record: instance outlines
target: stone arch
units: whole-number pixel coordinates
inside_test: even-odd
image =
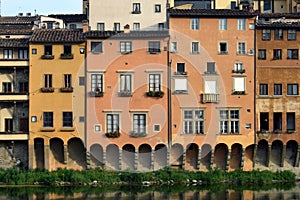
[[[214,155],[214,163],[217,168],[224,170],[226,170],[227,161],[228,155],[228,146],[226,144],[222,143],[221,143],[217,145],[216,144]]]
[[[296,167],[296,160],[298,148],[298,144],[295,140],[291,140],[287,142],[286,147],[286,154],[285,159],[292,167]]]
[[[170,157],[170,162],[172,166],[177,166],[178,168],[182,168],[183,162],[183,158],[184,150],[182,145],[177,143],[175,144],[173,144],[171,148]]]
[[[244,163],[243,165],[244,169],[252,169],[254,161],[254,157],[253,159],[255,146],[253,143],[252,145],[250,145],[245,148],[244,156],[245,157],[241,159],[244,159]]]
[[[168,153],[168,149],[166,145],[164,144],[159,144],[157,145],[156,145],[154,153],[154,170],[162,169],[163,168],[167,167],[168,163],[167,161]]]
[[[75,169],[85,169],[86,167],[86,151],[83,144],[82,140],[78,138],[71,138],[68,142],[68,167]]]
[[[187,144],[186,154],[186,158],[185,169],[190,170],[195,170],[199,167],[197,166],[198,160],[199,146],[197,144],[193,143],[192,143],[188,145]]]
[[[146,144],[141,144],[138,150],[139,155],[138,153],[138,170],[144,171],[146,170],[150,170],[151,168],[151,154],[152,150],[150,145]]]
[[[243,149],[242,145],[238,143],[236,143],[231,146],[231,153],[229,163],[230,168],[236,170],[241,168],[242,155]]]
[[[50,160],[51,164],[50,166],[51,166],[55,169],[59,167],[63,167],[62,164],[64,164],[64,141],[59,138],[53,138],[51,139],[50,140],[50,150],[52,155]]]
[[[122,147],[122,170],[135,170],[135,147],[131,144],[127,144]]]
[[[283,146],[283,145],[282,141],[278,140],[276,140],[272,142],[271,151],[271,159],[270,159],[274,164],[278,166],[282,166]]]
[[[115,170],[119,170],[119,147],[117,145],[113,144],[109,144],[106,149],[107,166],[112,169]]]
[[[212,149],[211,145],[207,144],[204,144],[201,148],[201,158],[200,162],[202,166],[203,165],[206,170],[209,170],[211,167],[211,163]],[[200,167],[201,169],[201,166]]]
[[[36,168],[43,169],[45,168],[45,164],[44,149],[44,139],[42,138],[35,138],[34,141],[34,148],[35,158],[35,162]]]
[[[265,140],[260,140],[258,143],[257,147],[256,158],[255,160],[257,164],[259,164],[263,166],[267,166],[268,164],[268,142]]]
[[[104,163],[103,157],[104,157],[103,147],[99,144],[93,144],[90,148],[90,155],[91,161],[91,165],[97,167],[103,167]]]

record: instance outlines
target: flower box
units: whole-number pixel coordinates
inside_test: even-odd
[[[239,74],[245,73],[245,69],[235,70],[236,69],[232,70],[232,73],[241,73]]]
[[[50,87],[43,87],[42,89],[41,87],[41,92],[48,93],[53,93],[54,92],[54,88]]]
[[[187,72],[174,72],[174,75],[187,75]]]
[[[54,59],[54,55],[43,55],[42,54],[41,59]]]
[[[105,133],[105,136],[109,138],[116,138],[120,137],[120,132],[118,131],[112,131],[114,132],[109,132]]]
[[[164,92],[162,91],[148,91],[150,92],[146,92],[146,95],[149,97],[155,97],[162,98],[164,96]]]
[[[119,97],[131,97],[132,95],[131,91],[120,91],[118,94]]]
[[[89,93],[90,97],[103,97],[103,92],[99,91],[90,91]]]
[[[60,59],[73,59],[74,58],[73,54],[61,54],[60,57]]]
[[[60,88],[60,91],[63,92],[73,92],[73,87],[64,87]]]

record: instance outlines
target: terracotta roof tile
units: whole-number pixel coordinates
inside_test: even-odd
[[[0,18],[0,24],[32,24],[33,26],[33,22],[39,19],[39,16],[21,16],[23,17],[15,16],[3,16],[1,17]]]
[[[0,35],[28,35],[32,34],[33,30],[33,25],[32,25],[24,24],[26,25],[20,24],[4,24],[6,25],[0,24]]]
[[[227,9],[176,9],[172,8],[174,9],[169,9],[170,16],[173,17],[185,17],[189,16],[214,17],[253,17],[257,15],[257,13],[252,12],[243,10]]]
[[[66,23],[75,22],[82,22],[82,21],[87,19],[87,16],[83,14],[51,14],[47,16],[50,17],[54,18],[61,19]]]
[[[37,43],[61,43],[65,42],[78,43],[85,42],[85,39],[83,35],[82,31],[78,30],[62,29],[37,29],[35,30],[34,30],[33,34],[30,40],[30,42]]]
[[[122,31],[118,32],[112,31],[90,31],[85,34],[86,38],[91,38],[89,39],[95,38],[101,39],[100,38],[106,39],[108,38],[113,39],[117,39],[130,38],[137,39],[142,38],[140,39],[147,38],[164,38],[169,36],[169,34],[167,30],[163,31],[130,31],[129,33],[125,33]]]
[[[0,39],[0,47],[5,47],[3,48],[8,47],[29,47],[29,38],[24,38],[20,39]]]

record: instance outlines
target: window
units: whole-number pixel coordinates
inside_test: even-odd
[[[264,12],[272,11],[271,10],[271,0],[264,0],[264,4],[263,7]]]
[[[234,71],[232,72],[237,73],[244,73],[245,71],[243,67],[243,63],[235,63],[234,66]]]
[[[121,41],[120,44],[120,53],[124,54],[131,53],[132,51],[132,42],[128,41]]]
[[[85,84],[85,77],[79,77],[79,86],[84,86]]]
[[[206,72],[204,73],[209,74],[216,74],[215,67],[215,62],[207,62]]]
[[[176,69],[176,71],[177,69],[176,74],[186,74],[185,67],[185,63],[177,63]]]
[[[240,54],[245,55],[246,53],[246,46],[245,42],[238,42],[238,54]]]
[[[120,31],[120,23],[114,23],[114,31]]]
[[[28,59],[28,50],[26,49],[19,49],[18,52],[18,58],[21,59]]]
[[[281,60],[282,58],[282,50],[280,49],[274,49],[273,52],[273,60]]]
[[[77,25],[75,24],[70,24],[69,27],[71,29],[77,29]]]
[[[225,18],[220,18],[219,21],[219,30],[227,30],[227,19]]]
[[[37,54],[37,49],[33,48],[32,50],[32,54]]]
[[[103,75],[101,74],[91,74],[91,91],[96,92],[103,92]]]
[[[70,74],[64,74],[64,87],[67,88],[71,88],[72,86],[72,75]]]
[[[191,30],[199,30],[199,18],[191,18]]]
[[[103,46],[102,42],[91,42],[91,52],[94,53],[102,53],[103,51]]]
[[[133,114],[133,132],[139,134],[146,134],[146,114]]]
[[[269,113],[265,112],[261,112],[260,115],[260,128],[261,132],[265,132],[265,131],[269,130]]]
[[[283,40],[283,30],[281,29],[275,29],[274,32],[274,40]]]
[[[177,51],[177,42],[171,42],[170,47],[171,47],[170,50],[171,53],[176,53]]]
[[[183,94],[187,93],[187,79],[185,78],[174,78],[174,93],[185,93]]]
[[[140,23],[133,23],[133,30],[140,30]]]
[[[73,116],[72,112],[63,112],[63,127],[73,127]]]
[[[205,89],[204,87],[205,91],[205,94],[217,94],[217,81],[213,80],[205,80]]]
[[[155,13],[160,13],[161,11],[161,5],[159,4],[155,4]]]
[[[273,115],[273,129],[275,132],[281,130],[282,130],[282,113],[280,112],[274,112]]]
[[[123,96],[131,95],[132,89],[132,75],[130,74],[121,74],[120,77],[120,95],[125,95]]]
[[[234,86],[233,90],[233,94],[245,94],[245,77],[233,77],[233,84],[234,82],[233,88]]]
[[[19,92],[24,93],[24,92],[28,92],[28,82],[19,82]]]
[[[297,36],[297,30],[293,29],[289,29],[288,32],[288,40],[296,40]]]
[[[102,31],[106,30],[105,29],[105,23],[97,23],[97,30]]]
[[[227,43],[228,42],[220,42],[219,45],[219,54],[228,54]]]
[[[141,12],[141,8],[140,3],[133,3],[133,9],[132,14],[140,14]]]
[[[262,40],[270,40],[271,37],[271,33],[270,29],[263,29],[262,32]]]
[[[260,84],[259,87],[259,95],[268,95],[268,84]]]
[[[238,24],[237,27],[238,25],[237,29],[240,30],[246,30],[246,19],[245,18],[242,18],[238,19]]]
[[[158,41],[150,41],[148,44],[148,52],[151,53],[160,53],[160,42]]]
[[[287,113],[286,117],[287,123],[286,121],[287,130],[295,130],[295,113],[293,112],[289,112],[290,113]]]
[[[274,84],[274,95],[282,95],[282,84]]]
[[[258,52],[258,60],[266,60],[266,50],[264,49],[259,49]]]
[[[98,124],[94,126],[94,132],[101,132],[101,125]]]
[[[159,74],[149,74],[149,91],[158,92],[156,91],[161,91],[161,75]]]
[[[236,9],[236,1],[231,1],[230,4],[230,9]]]
[[[298,84],[288,84],[287,87],[287,95],[298,95]]]
[[[6,59],[12,59],[13,57],[13,50],[11,49],[4,49],[3,52],[3,58]]]
[[[43,127],[53,127],[53,112],[43,112]]]
[[[70,45],[64,45],[64,54],[67,55],[71,55],[72,53],[72,46]]]
[[[44,55],[52,55],[52,45],[45,45],[44,48]]]
[[[299,52],[299,50],[297,49],[288,49],[287,52],[288,56],[287,54],[287,59],[289,59],[298,60]]]
[[[10,82],[2,82],[2,92],[5,93],[11,93],[12,91],[12,83]]]
[[[44,77],[44,87],[47,88],[52,88],[52,74],[45,74]]]
[[[120,120],[119,114],[107,114],[106,117],[106,132],[109,133],[117,131],[119,131],[119,118]]]
[[[199,42],[192,42],[192,46],[191,44],[192,48],[192,52],[190,53],[195,54],[199,54],[200,50],[199,46]]]
[[[47,29],[53,29],[53,23],[49,23],[51,22],[47,23]]]
[[[163,30],[164,28],[164,23],[158,23],[158,28],[159,30]]]
[[[219,129],[221,134],[235,133],[239,133],[239,110],[220,110],[219,113]]]
[[[183,110],[183,128],[184,134],[204,134],[204,111],[202,110]]]

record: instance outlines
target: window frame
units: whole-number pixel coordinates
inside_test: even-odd
[[[170,45],[170,52],[173,53],[177,53],[178,51],[177,46],[177,42],[171,42]]]
[[[154,8],[154,12],[157,13],[161,13],[161,4],[155,4]]]
[[[190,29],[193,30],[199,30],[200,28],[200,19],[198,18],[191,18],[190,21]]]
[[[282,60],[282,49],[273,49],[273,60]]]
[[[2,93],[12,93],[12,88],[13,90],[12,85],[13,85],[12,82],[2,82]]]
[[[148,53],[152,54],[156,54],[161,53],[161,48],[160,50],[161,46],[160,41],[148,41]]]
[[[103,90],[104,86],[103,88],[104,77],[103,73],[92,73],[90,76],[91,80],[90,85],[91,83],[90,87],[91,85],[91,91],[94,92],[103,92]]]
[[[273,89],[274,89],[273,94],[274,92],[274,96],[282,96],[282,84],[274,84]]]
[[[103,52],[103,42],[101,41],[91,41],[90,46],[91,44],[91,53],[96,54],[104,53]]]
[[[191,44],[191,54],[200,54],[200,42],[197,41],[193,41]]]
[[[241,130],[240,123],[241,117],[239,109],[228,109],[224,108],[219,110],[219,133],[222,134],[240,134],[240,128]],[[234,116],[238,115],[237,116],[237,117]],[[225,117],[224,115],[225,113]],[[235,113],[236,112],[238,113]]]
[[[103,22],[98,22],[97,25],[97,30],[100,31],[105,31],[105,23]]]
[[[271,30],[269,29],[262,29],[262,39],[263,41],[267,41],[271,40]]]
[[[161,87],[162,81],[162,77],[161,73],[150,73],[148,76],[148,87],[149,85],[148,90],[150,92],[160,92],[162,88]]]
[[[43,112],[43,127],[46,128],[53,128],[54,126],[54,122],[53,124],[54,120],[54,117],[53,112]]]
[[[283,29],[275,29],[274,32],[274,40],[283,40]]]
[[[128,54],[133,52],[132,41],[120,41],[119,45],[119,49],[121,54]]]
[[[287,95],[290,96],[298,96],[299,94],[299,85],[294,83],[295,84],[287,84]]]
[[[44,55],[53,55],[53,46],[48,44],[46,45],[44,45]]]
[[[288,29],[287,32],[287,40],[291,41],[292,40],[297,40],[297,30],[295,29]]]
[[[260,84],[259,85],[259,95],[261,96],[265,96],[269,95],[268,91],[269,89],[268,88],[268,84],[262,83]]]
[[[63,118],[62,127],[71,128],[73,127],[73,113],[71,112],[65,112],[65,110],[62,114],[63,117],[61,118]]]
[[[120,130],[120,113],[110,112],[112,113],[106,113],[105,116],[105,122],[106,126],[105,129],[106,133],[117,132],[115,131],[119,132]],[[111,116],[111,120],[109,119]]]
[[[132,6],[133,6],[132,9],[132,14],[140,14],[141,12],[141,4],[139,3],[133,3]]]
[[[266,60],[266,56],[267,58],[266,53],[266,49],[259,49],[258,52],[258,60]]]
[[[298,60],[299,58],[299,49],[287,49],[287,59],[290,60]]]
[[[238,18],[237,25],[237,30],[246,30],[246,18]]]
[[[188,108],[182,110],[182,120],[183,134],[205,134],[205,126],[204,128],[205,122],[204,124],[205,118],[205,113],[204,109],[188,109]],[[186,114],[187,112],[191,112],[191,117],[188,118]],[[200,117],[197,117],[197,113],[195,112],[199,112]]]
[[[237,52],[238,55],[246,55],[246,42],[238,42],[237,47],[238,51]]]
[[[51,74],[44,74],[44,88],[53,88],[53,75]]]
[[[118,22],[116,22],[115,21],[113,30],[116,31],[120,31],[121,27],[120,23]]]
[[[227,18],[219,18],[219,30],[227,30],[228,26],[227,28]]]
[[[131,73],[121,73],[119,76],[119,93],[120,93],[131,95],[133,91],[133,74]],[[125,81],[125,83],[122,82]],[[129,82],[129,83],[126,82],[130,81]],[[126,96],[128,95],[124,95]],[[122,78],[123,77],[125,78]]]
[[[140,30],[140,23],[138,22],[134,22],[133,25],[133,30]]]
[[[226,54],[227,56],[228,52],[228,42],[224,41],[220,41],[219,44],[219,54],[222,55]],[[221,50],[224,48],[221,46],[225,45],[225,49],[227,49],[225,51]]]
[[[14,51],[13,53],[13,49],[8,48],[4,48],[6,49],[3,49],[3,58],[6,59],[13,59],[14,56],[13,55]]]
[[[66,88],[72,88],[72,74],[64,74],[64,80],[63,87]]]
[[[147,113],[135,112],[133,113],[132,114],[132,130],[133,134],[144,135],[146,135],[148,133],[147,120],[148,115]]]
[[[28,49],[24,48],[19,48],[18,51],[18,59],[29,59],[29,54]]]

